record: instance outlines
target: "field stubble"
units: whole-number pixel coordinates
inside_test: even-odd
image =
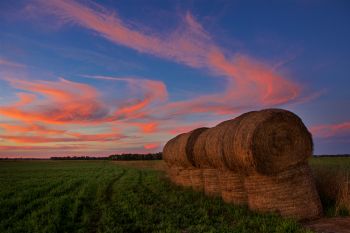
[[[153,169],[164,169],[160,162],[154,161],[148,162],[121,164],[105,161],[7,161],[0,163],[0,232],[80,232],[84,233],[95,232],[173,232],[308,232],[299,224],[292,220],[282,218],[272,214],[265,215],[253,213],[243,206],[234,206],[226,204],[219,198],[208,198],[201,193],[176,187],[169,183],[162,172]]]

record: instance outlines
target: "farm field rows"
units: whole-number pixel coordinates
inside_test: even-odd
[[[80,232],[84,233],[89,232],[196,232],[310,232],[292,220],[283,219],[275,215],[263,215],[250,212],[246,207],[241,207],[225,204],[218,198],[209,198],[200,193],[176,187],[169,183],[163,172],[132,164],[135,168],[107,161],[0,161],[0,232]],[[163,167],[153,161],[147,163],[154,167]]]

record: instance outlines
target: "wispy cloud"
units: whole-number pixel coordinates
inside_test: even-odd
[[[6,106],[0,106],[0,114],[13,118],[28,122],[33,122],[37,121],[41,122],[58,124],[69,123],[85,123],[103,121],[108,121],[109,113],[107,108],[99,99],[99,94],[96,89],[88,85],[74,82],[62,78],[58,81],[49,81],[33,80],[29,81],[12,78],[6,79],[14,88],[30,92],[32,93],[18,93],[19,99],[16,103]],[[33,103],[33,102],[36,98],[38,100]]]
[[[147,143],[149,144],[145,144],[144,147],[144,148],[148,150],[152,150],[156,149],[160,147],[160,144],[158,143]]]
[[[0,135],[0,138],[5,140],[14,142],[19,143],[28,143],[32,144],[39,143],[63,142],[101,142],[116,141],[121,140],[122,136],[117,134],[111,133],[113,134],[101,134],[85,135],[78,133],[71,133],[72,137],[59,137],[37,136],[32,135],[28,136],[18,136]]]
[[[3,58],[0,57],[0,66],[3,66],[15,68],[25,68],[26,66],[26,65],[19,63],[11,61],[7,59]]]
[[[349,136],[350,134],[350,121],[347,121],[345,122],[330,124],[319,125],[311,127],[311,132],[312,132],[314,136],[322,138],[328,138],[336,136]]]
[[[75,1],[39,1],[44,10],[57,16],[65,22],[72,22],[95,32],[114,43],[125,46],[143,53],[151,54],[158,57],[167,59],[193,67],[206,69],[215,75],[220,77],[224,77],[228,83],[227,88],[222,95],[211,95],[203,98],[203,108],[207,107],[205,104],[207,99],[211,99],[213,103],[220,105],[220,103],[230,99],[233,110],[244,101],[245,105],[266,106],[271,106],[283,104],[296,101],[301,94],[302,89],[300,85],[284,78],[275,72],[273,68],[268,66],[261,62],[244,55],[239,55],[221,48],[214,42],[208,32],[205,31],[203,27],[190,13],[186,13],[182,20],[182,24],[171,33],[164,35],[160,32],[146,32],[141,29],[137,29],[129,25],[125,22],[114,12],[109,11],[100,6],[93,8]],[[200,100],[193,101],[198,105]]]

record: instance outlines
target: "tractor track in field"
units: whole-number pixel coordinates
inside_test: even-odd
[[[127,170],[121,170],[123,171],[119,174],[109,182],[104,192],[102,199],[102,207],[98,208],[95,214],[93,214],[93,215],[90,222],[90,226],[88,232],[91,233],[96,233],[98,228],[98,223],[100,222],[102,209],[110,203],[112,199],[113,189],[113,185],[125,175],[126,171]]]
[[[105,192],[104,198],[103,200],[105,203],[110,202],[112,197],[113,191],[113,185],[125,175],[126,171],[127,170],[123,170],[118,176],[111,180],[109,184],[108,184],[106,189]]]

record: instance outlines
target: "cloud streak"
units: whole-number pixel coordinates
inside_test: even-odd
[[[77,133],[72,133],[74,134],[70,134],[75,137],[53,137],[55,138],[44,136],[32,136],[34,135],[26,136],[16,136],[0,135],[0,139],[1,139],[18,143],[28,143],[32,144],[41,143],[62,142],[103,142],[116,141],[121,140],[122,136],[112,133],[114,134],[101,134],[85,135]]]
[[[15,68],[24,68],[27,67],[23,64],[14,62],[7,59],[3,58],[0,57],[0,66],[10,67]]]
[[[338,136],[346,136],[350,135],[350,121],[346,121],[346,122],[337,123],[333,124],[329,124],[319,125],[311,127],[311,132],[317,137],[324,138],[328,138]]]
[[[62,78],[58,81],[48,81],[34,80],[28,81],[11,78],[7,80],[14,88],[30,92],[31,93],[25,93],[21,92],[17,94],[19,98],[18,102],[14,103],[13,105],[3,106],[0,107],[0,114],[13,118],[27,122],[41,122],[54,124],[99,122],[109,120],[109,113],[107,107],[99,99],[99,95],[96,89],[88,85],[80,83],[72,82]]]
[[[239,55],[222,49],[213,41],[211,37],[195,19],[190,13],[186,13],[180,26],[170,33],[163,35],[159,32],[147,33],[139,29],[135,29],[122,20],[115,12],[111,12],[100,6],[94,8],[87,6],[75,1],[39,1],[44,10],[57,16],[65,22],[72,22],[95,32],[114,43],[133,49],[140,52],[171,60],[192,67],[206,69],[220,77],[224,77],[228,83],[227,88],[221,95],[209,95],[191,101],[182,103],[186,109],[189,105],[196,107],[199,112],[208,107],[207,102],[211,102],[218,106],[222,105],[229,100],[231,101],[231,109],[226,106],[221,107],[210,108],[209,111],[215,110],[219,112],[226,112],[236,108],[243,101],[244,105],[249,106],[272,106],[279,105],[296,101],[301,94],[302,89],[300,85],[286,79],[276,73],[273,69],[262,63],[246,56]]]

